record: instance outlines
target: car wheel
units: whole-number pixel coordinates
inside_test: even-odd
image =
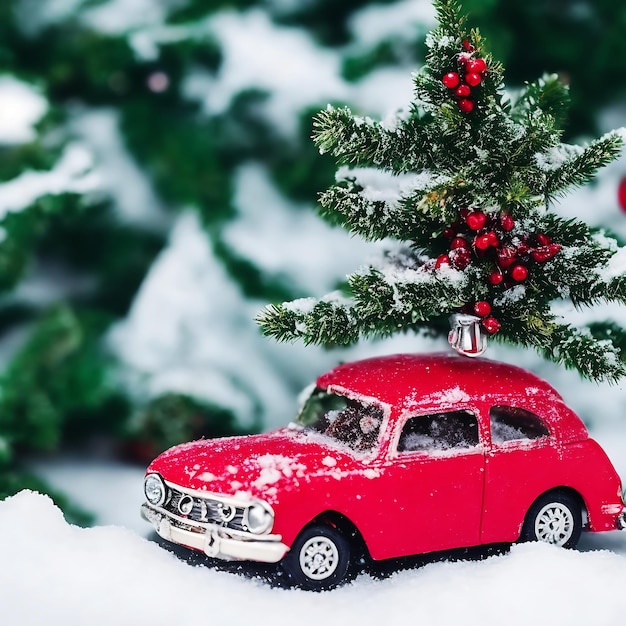
[[[351,564],[351,546],[348,540],[340,531],[333,527],[324,525],[314,525],[306,528],[302,531],[283,560],[283,567],[294,582],[302,588],[313,590],[321,590],[334,588],[346,580]]]
[[[520,541],[538,541],[572,549],[577,545],[582,529],[582,516],[580,502],[571,494],[555,492],[546,494],[538,499],[531,507],[528,512],[523,526]]]

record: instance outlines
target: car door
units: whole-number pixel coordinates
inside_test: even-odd
[[[375,482],[378,501],[375,514],[379,519],[380,534],[370,547],[373,558],[387,558],[475,545],[479,544],[484,478],[484,447],[480,439],[476,411],[455,408],[454,410],[412,414],[401,420],[390,445],[388,458]]]
[[[525,515],[533,501],[541,494],[558,485],[559,463],[559,447],[545,421],[534,412],[513,403],[493,406],[490,410],[491,443],[486,453],[484,506],[481,539],[481,543],[508,542],[515,541],[519,536]]]

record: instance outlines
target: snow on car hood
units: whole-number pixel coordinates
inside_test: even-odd
[[[249,496],[274,500],[280,489],[291,490],[299,488],[301,484],[317,477],[340,479],[347,474],[359,471],[367,473],[373,471],[346,449],[324,440],[322,436],[297,429],[285,428],[267,434],[194,441],[176,446],[164,452],[148,466],[148,472],[159,472],[165,480],[189,489],[212,492],[230,496]]]

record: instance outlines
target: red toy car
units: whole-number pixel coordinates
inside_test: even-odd
[[[321,589],[333,587],[349,575],[355,556],[367,555],[375,560],[486,544],[536,540],[574,548],[582,530],[603,531],[626,527],[626,513],[620,479],[605,453],[551,385],[523,369],[491,361],[447,355],[396,355],[344,364],[321,376],[305,401],[295,424],[263,435],[197,441],[177,446],[159,456],[148,466],[142,512],[163,538],[218,558],[280,562],[296,583],[306,588]]]

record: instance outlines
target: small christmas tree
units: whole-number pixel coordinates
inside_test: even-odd
[[[550,210],[555,200],[574,187],[586,184],[599,169],[617,157],[624,143],[625,130],[614,131],[584,147],[560,143],[561,128],[568,99],[567,89],[553,76],[543,77],[514,97],[504,92],[503,68],[487,51],[478,30],[469,29],[455,0],[434,0],[440,25],[427,38],[428,53],[424,67],[414,78],[415,100],[405,114],[383,123],[353,115],[349,109],[329,107],[316,117],[314,138],[321,152],[331,152],[340,163],[336,184],[320,196],[321,212],[326,219],[368,240],[395,240],[379,263],[350,274],[345,292],[268,306],[258,319],[265,334],[281,339],[328,345],[348,345],[363,337],[384,337],[403,331],[446,333],[450,315],[468,315],[476,333],[514,344],[533,347],[549,359],[595,380],[616,380],[626,372],[622,351],[626,330],[609,323],[580,328],[556,314],[552,304],[563,299],[578,307],[611,301],[626,302],[625,253],[616,240],[575,218],[563,219]]]

